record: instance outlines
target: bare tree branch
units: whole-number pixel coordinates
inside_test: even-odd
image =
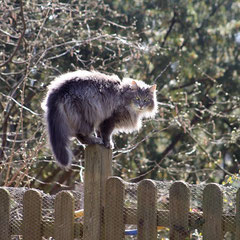
[[[26,29],[26,25],[24,17],[23,3],[22,0],[20,0],[20,10],[21,20],[22,18],[23,29],[21,33],[16,46],[12,54],[6,61],[1,64],[0,63],[0,67],[2,67],[6,65],[10,62],[11,62],[13,58],[17,52],[19,48],[25,34]]]

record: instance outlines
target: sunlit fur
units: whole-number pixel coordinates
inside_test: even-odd
[[[157,108],[155,85],[151,86],[146,84],[142,81],[125,78],[121,81],[116,75],[109,76],[98,72],[80,71],[64,74],[54,80],[49,86],[47,95],[42,105],[45,112],[50,144],[56,159],[61,165],[66,166],[70,164],[72,156],[69,146],[69,141],[71,137],[76,137],[84,144],[102,144],[109,148],[113,146],[111,138],[112,134],[120,131],[129,133],[135,130],[139,130],[142,124],[142,118],[147,118],[152,117],[156,114]]]

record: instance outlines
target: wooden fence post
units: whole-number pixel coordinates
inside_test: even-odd
[[[204,189],[203,194],[203,217],[204,221],[203,230],[203,239],[210,240],[219,240],[223,239],[222,215],[223,211],[223,196],[222,192],[220,188],[217,184],[213,183],[207,185]]]
[[[157,240],[157,191],[155,182],[151,180],[146,179],[148,180],[145,180],[141,181],[138,187],[138,200],[137,215],[138,237],[139,240]]]
[[[122,179],[118,177],[112,177],[107,180],[106,189],[106,196],[105,217],[105,218],[106,240],[121,240],[125,239],[124,232],[125,228],[124,217],[124,205],[125,187],[124,183]]]
[[[73,240],[74,238],[74,209],[75,211],[74,202],[74,198],[70,192],[64,191],[60,191],[56,196],[54,204],[55,211],[54,232],[54,239],[59,240]]]
[[[42,238],[41,226],[42,222],[42,197],[40,193],[36,190],[31,189],[25,192],[23,198],[23,239],[26,240],[33,240],[31,239],[37,240],[41,240]]]
[[[9,240],[11,239],[10,232],[10,224],[9,220],[10,214],[10,195],[8,191],[4,189],[0,189],[0,240]]]
[[[170,214],[169,212],[170,226],[170,239],[173,240],[183,240],[189,237],[188,221],[188,217],[190,206],[190,191],[188,187],[185,182],[177,181],[179,182],[174,182],[171,186],[169,192],[169,206]]]
[[[105,204],[105,195],[106,181],[108,177],[112,175],[112,150],[111,150],[99,145],[90,145],[86,147],[85,156],[85,162],[84,185],[84,223],[83,232],[84,240],[97,240],[104,239],[104,222],[103,211]]]

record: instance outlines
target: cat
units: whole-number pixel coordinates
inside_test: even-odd
[[[45,112],[46,125],[47,125],[49,140],[53,153],[57,161],[61,166],[66,167],[70,165],[72,157],[72,153],[69,148],[69,142],[71,137],[75,137],[83,144],[99,144],[103,145],[107,148],[113,148],[112,137],[112,133],[123,132],[129,133],[135,130],[140,130],[142,123],[142,118],[149,118],[154,117],[157,111],[156,89],[156,85],[148,85],[142,81],[125,78],[121,81],[116,75],[108,75],[101,73],[82,70],[68,73],[61,75],[50,83],[47,94],[43,102],[42,107]]]

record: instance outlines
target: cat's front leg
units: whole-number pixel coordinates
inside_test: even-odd
[[[99,128],[100,134],[103,141],[103,145],[107,148],[113,149],[114,147],[114,145],[112,141],[112,133],[114,129],[114,122],[112,118],[110,118],[105,120],[100,124]]]
[[[114,147],[114,142],[113,144],[112,139],[108,140],[103,140],[103,144],[106,148],[113,149]]]

